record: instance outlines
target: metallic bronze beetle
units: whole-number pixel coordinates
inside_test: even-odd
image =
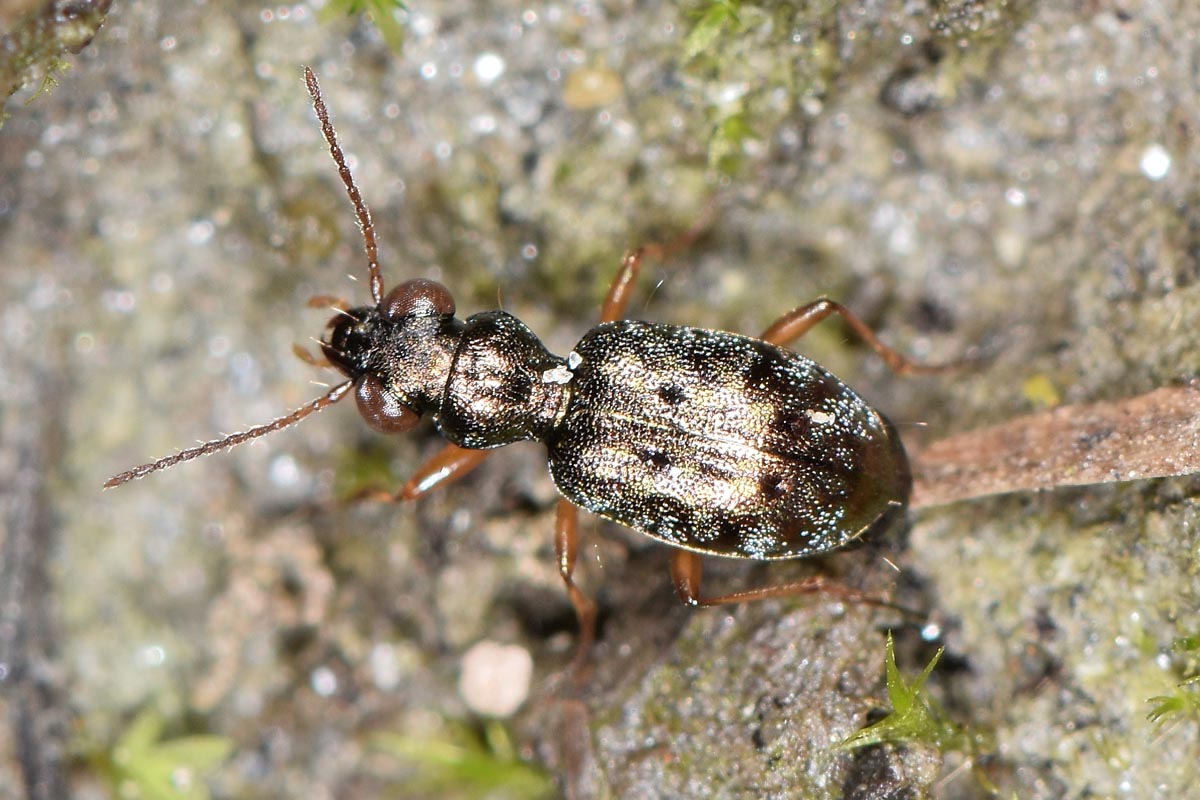
[[[322,397],[278,420],[145,464],[109,479],[107,488],[291,425],[353,392],[363,418],[380,433],[399,433],[429,414],[450,444],[418,470],[396,497],[410,500],[476,466],[490,449],[521,440],[539,440],[547,446],[550,472],[562,496],[555,527],[559,568],[580,619],[584,648],[594,629],[595,606],[572,581],[577,548],[577,506],[672,545],[671,574],[678,596],[689,605],[709,605],[811,591],[819,582],[810,581],[711,597],[700,595],[701,554],[771,560],[804,557],[845,546],[906,505],[912,483],[904,449],[892,425],[835,376],[817,364],[781,347],[836,312],[897,372],[928,370],[881,343],[866,325],[840,305],[823,298],[784,315],[758,339],[725,332],[622,320],[646,248],[627,254],[603,304],[600,325],[587,332],[565,359],[550,353],[521,321],[499,310],[457,319],[450,291],[432,280],[409,280],[384,294],[371,219],[344,159],[313,73],[306,67],[305,78],[322,128],[364,233],[373,305],[339,309],[320,344],[326,362],[348,378]]]

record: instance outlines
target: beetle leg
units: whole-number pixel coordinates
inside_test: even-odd
[[[349,496],[350,501],[402,502],[417,499],[435,488],[452,482],[464,476],[482,463],[492,451],[486,450],[473,450],[462,448],[452,444],[448,444],[421,464],[397,493],[377,488],[366,488]]]
[[[956,368],[959,363],[939,364],[929,364],[912,359],[882,342],[868,325],[844,306],[826,298],[821,298],[784,314],[759,337],[770,343],[783,346],[801,337],[817,324],[833,314],[838,314],[861,339],[882,358],[891,370],[898,374],[928,374]]]
[[[666,244],[651,243],[627,252],[602,304],[600,318],[601,323],[616,321],[625,318],[626,311],[643,259],[647,257],[664,260],[689,247],[711,223],[715,213],[715,208],[711,203],[690,228]]]
[[[569,598],[575,610],[579,624],[580,632],[574,664],[577,668],[584,662],[594,640],[597,609],[595,602],[585,595],[574,582],[573,575],[578,553],[578,509],[566,499],[560,499],[556,511],[555,538],[555,550],[560,574],[566,586]]]
[[[292,349],[294,355],[307,364],[321,368],[332,368],[333,366],[328,360],[322,357],[315,356],[299,344],[293,344]]]
[[[406,501],[416,499],[436,487],[459,479],[481,464],[492,451],[465,449],[452,444],[448,444],[419,467],[394,497],[395,500]]]
[[[624,256],[620,267],[607,293],[601,308],[600,323],[619,320],[624,317],[641,264],[648,251],[652,249],[656,255],[662,248],[653,244],[627,252]]]
[[[350,304],[345,300],[337,296],[324,294],[310,296],[306,302],[307,307],[312,308],[327,308],[339,311],[346,311],[350,308]]]
[[[834,595],[844,600],[893,607],[890,603],[830,581],[821,576],[815,576],[806,580],[742,591],[711,597],[702,597],[700,587],[702,568],[702,560],[700,555],[694,552],[679,549],[672,551],[670,559],[670,574],[677,595],[684,604],[692,607],[724,605],[777,597],[790,597],[820,592]]]
[[[402,502],[422,497],[436,488],[456,481],[483,463],[485,458],[492,455],[492,450],[468,450],[464,447],[449,444],[425,460],[397,492],[389,492],[385,489],[367,488],[350,496],[350,500],[373,500],[383,504],[392,501]]]

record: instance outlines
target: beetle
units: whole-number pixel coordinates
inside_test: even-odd
[[[321,129],[355,211],[364,239],[372,304],[351,308],[325,297],[338,308],[319,343],[323,358],[308,361],[337,369],[346,378],[323,396],[274,421],[200,445],[123,472],[104,483],[108,488],[287,427],[353,394],[363,419],[385,435],[410,430],[427,414],[449,444],[418,469],[394,498],[410,500],[477,467],[491,449],[522,440],[538,440],[547,447],[549,471],[561,495],[556,511],[555,544],[558,568],[580,622],[582,653],[593,638],[597,608],[572,579],[578,548],[578,507],[672,545],[669,571],[677,595],[686,605],[703,606],[810,592],[822,585],[818,579],[715,596],[701,594],[701,555],[773,560],[805,557],[845,547],[904,511],[913,482],[904,448],[893,425],[827,369],[783,347],[835,313],[898,374],[941,369],[915,361],[884,344],[864,322],[838,303],[822,298],[783,315],[759,337],[622,319],[642,262],[656,248],[646,247],[627,253],[602,305],[599,325],[588,331],[565,358],[550,353],[524,323],[504,311],[486,311],[459,320],[449,289],[429,279],[410,279],[385,293],[371,217],[346,163],[313,71],[305,66],[304,77]]]

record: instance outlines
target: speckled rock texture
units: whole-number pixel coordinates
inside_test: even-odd
[[[951,798],[1184,798],[1200,784],[1200,702],[1183,681],[1200,671],[1200,479],[1189,477],[1007,496],[916,511],[902,527],[857,550],[789,564],[710,561],[704,583],[714,593],[823,575],[900,607],[846,602],[835,593],[700,611],[680,607],[667,579],[665,547],[597,520],[585,520],[578,581],[603,609],[586,675],[568,672],[575,628],[553,555],[554,492],[539,445],[505,447],[463,481],[411,506],[347,500],[365,487],[397,486],[440,442],[429,426],[396,438],[372,434],[347,402],[261,441],[102,493],[106,477],[194,442],[269,420],[318,396],[331,376],[293,357],[294,343],[311,348],[330,312],[305,306],[313,294],[366,300],[361,239],[302,86],[301,65],[314,67],[381,240],[385,282],[422,275],[449,285],[463,314],[499,307],[520,317],[561,355],[587,330],[625,249],[701,229],[694,242],[645,274],[631,317],[757,334],[787,309],[826,294],[854,309],[896,347],[933,362],[980,352],[983,362],[946,375],[899,378],[833,320],[796,344],[886,414],[911,446],[1057,404],[1119,399],[1196,378],[1200,317],[1200,4],[1179,3],[879,2],[794,4],[413,2],[393,14],[404,43],[390,48],[380,28],[334,4],[115,2],[101,29],[46,92],[25,89],[7,101],[0,159],[0,796],[98,798],[144,791],[135,770],[154,759],[128,745],[140,713],[160,721],[162,741],[207,742],[226,756],[170,775],[196,797]],[[947,648],[925,691],[979,745],[950,749],[918,741],[851,751],[838,743],[887,711],[883,639],[893,630],[901,673],[916,676],[941,644]],[[464,654],[483,641],[525,649],[534,664],[528,699],[511,717],[485,720],[458,689]],[[1154,697],[1176,697],[1180,709],[1153,723]]]

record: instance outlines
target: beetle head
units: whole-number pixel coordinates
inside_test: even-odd
[[[376,308],[362,307],[340,312],[327,323],[328,338],[321,341],[322,352],[331,364],[354,382],[357,406],[365,421],[374,429],[383,433],[399,433],[411,429],[420,418],[421,409],[406,403],[403,395],[395,389],[395,382],[380,377],[394,371],[396,365],[408,359],[408,348],[403,344],[412,340],[403,334],[412,328],[425,327],[423,320],[431,318],[441,320],[454,316],[455,304],[450,292],[439,283],[425,279],[413,279],[400,284],[387,293]]]

